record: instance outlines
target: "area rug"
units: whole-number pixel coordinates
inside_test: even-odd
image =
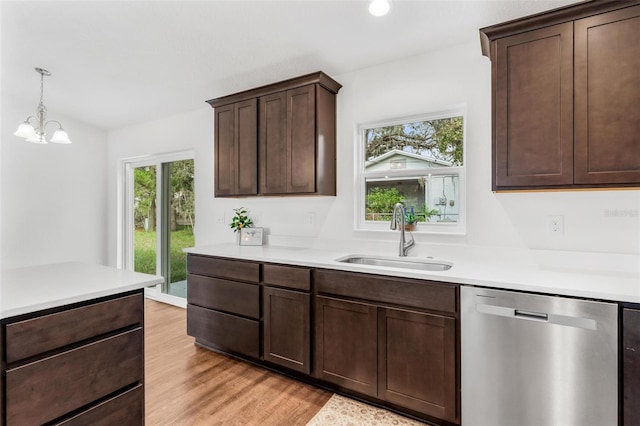
[[[425,424],[402,416],[383,409],[372,406],[344,397],[334,394],[318,413],[311,420],[306,426],[362,426],[366,425],[379,426],[393,425],[404,426],[425,425]]]

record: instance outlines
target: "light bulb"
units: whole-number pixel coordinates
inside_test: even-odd
[[[390,11],[391,7],[389,0],[371,0],[369,7],[369,12],[374,16],[378,17],[386,15]]]

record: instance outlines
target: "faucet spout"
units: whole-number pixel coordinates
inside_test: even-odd
[[[400,214],[400,219],[401,227],[400,231],[399,254],[400,257],[406,257],[409,250],[415,245],[415,241],[411,233],[410,233],[411,240],[407,242],[405,234],[405,210],[404,206],[400,203],[396,203],[393,211],[390,229],[394,230],[397,229],[397,224],[398,220],[397,215]]]

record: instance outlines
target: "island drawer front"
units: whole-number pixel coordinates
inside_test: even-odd
[[[196,340],[205,345],[231,352],[248,356],[255,358],[259,358],[259,345],[260,341],[259,326],[259,321],[251,320],[235,316],[188,304],[187,307],[187,334],[196,338]]]
[[[254,318],[259,320],[260,314],[260,287],[255,284],[250,284],[189,274],[188,277],[188,284],[187,299],[190,304]]]
[[[86,426],[84,425],[99,426],[122,425],[133,426],[144,425],[144,389],[142,385],[138,386],[94,406],[72,417],[59,422],[55,422],[54,425],[73,426]]]
[[[310,291],[310,279],[311,273],[309,268],[287,266],[279,265],[265,264],[263,267],[263,280],[264,284],[273,285],[286,288],[305,291]]]
[[[136,294],[55,313],[9,324],[6,327],[6,359],[8,364],[72,344],[126,327],[136,325],[142,325],[143,319],[143,296],[141,292]]]
[[[189,255],[187,269],[189,274],[194,274],[257,283],[260,281],[260,264],[235,260],[223,259],[203,256]]]
[[[390,277],[369,274],[326,270],[314,270],[314,277],[315,291],[319,293],[364,299],[383,303],[387,303],[443,312],[454,313],[458,312],[457,293],[457,286],[453,284],[439,283],[431,281],[414,279]]]
[[[31,363],[7,370],[6,375],[6,412],[7,426],[16,425],[39,424],[49,422],[130,385],[142,382],[144,369],[143,334],[142,327],[137,329],[119,334]]]

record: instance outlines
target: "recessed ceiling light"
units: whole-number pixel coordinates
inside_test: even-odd
[[[374,16],[378,17],[386,15],[390,11],[391,7],[390,0],[372,0],[369,5],[369,12]]]

